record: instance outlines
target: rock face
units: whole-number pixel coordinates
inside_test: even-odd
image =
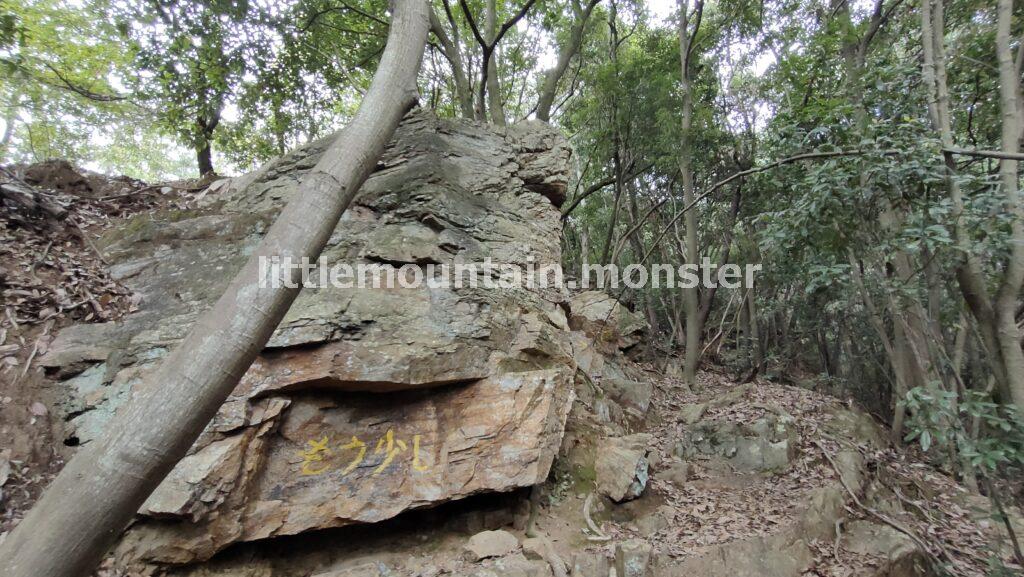
[[[562,289],[460,287],[434,283],[412,288],[325,288],[304,290],[258,359],[187,456],[145,504],[119,549],[124,558],[167,563],[202,561],[232,543],[389,518],[402,512],[488,491],[507,491],[544,481],[557,451],[573,396],[571,382],[575,369]],[[338,226],[322,258],[328,265],[372,263],[428,273],[427,265],[490,262],[521,267],[559,263],[560,203],[566,191],[569,149],[554,130],[541,123],[524,123],[501,133],[471,122],[442,120],[418,110],[406,117],[377,167]],[[65,410],[75,442],[91,442],[117,409],[220,292],[327,145],[326,139],[271,163],[256,172],[215,187],[198,210],[137,218],[99,243],[116,276],[142,298],[139,310],[118,323],[74,326],[62,331],[41,362],[60,375],[67,376]]]

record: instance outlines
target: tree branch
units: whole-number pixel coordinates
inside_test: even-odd
[[[738,172],[716,183],[694,198],[694,200],[681,209],[668,223],[662,230],[654,241],[651,249],[645,253],[644,257],[639,264],[646,263],[658,242],[662,240],[667,232],[679,219],[699,202],[727,184],[737,179],[803,160],[852,156],[864,154],[864,150],[808,152],[777,160],[767,165],[752,168]],[[672,197],[666,197],[654,206],[656,207],[664,204]]]
[[[1024,153],[1015,153],[999,151],[956,148],[942,148],[943,152],[957,155],[984,158],[991,158],[1005,160],[1013,160],[1024,161]]]
[[[584,199],[602,189],[614,183],[615,179],[615,175],[610,175],[594,183],[577,196],[569,206],[563,210],[561,217],[563,221],[567,219],[569,215]],[[634,178],[650,170],[655,164],[650,163],[626,176],[627,180]]]
[[[99,102],[115,102],[127,100],[127,96],[117,95],[109,95],[97,93],[76,84],[59,71],[56,67],[49,63],[43,63],[57,78],[62,84],[55,87],[66,89],[87,99]]]

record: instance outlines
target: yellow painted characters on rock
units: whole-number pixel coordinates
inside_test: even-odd
[[[345,459],[351,454],[351,459],[341,471],[341,475],[345,476],[352,472],[363,463],[369,446],[354,435],[348,443],[336,447],[332,450],[329,446],[329,436],[325,435],[319,439],[307,441],[306,446],[298,453],[302,460],[300,470],[302,475],[313,476],[323,474],[333,469],[328,460],[337,450]],[[382,455],[380,462],[369,475],[374,478],[389,468],[398,457],[409,450],[408,443],[396,437],[392,429],[388,429],[374,446],[373,455]],[[432,467],[421,458],[421,434],[413,435],[412,446],[412,458],[411,467],[413,471],[423,473]]]
[[[302,475],[317,475],[325,472],[331,467],[324,462],[326,457],[330,456],[333,452],[327,446],[329,439],[325,434],[321,439],[317,441],[311,440],[307,441],[307,448],[299,452],[303,459],[301,469]]]

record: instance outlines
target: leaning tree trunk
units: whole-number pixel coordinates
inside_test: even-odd
[[[0,546],[3,577],[69,577],[89,574],[149,495],[187,451],[259,353],[300,290],[260,286],[259,259],[263,257],[317,258],[361,184],[365,181],[405,112],[414,104],[416,78],[425,45],[428,26],[428,3],[424,0],[400,0],[396,6],[387,45],[372,84],[356,116],[302,182],[297,196],[289,202],[271,229],[211,311],[207,312],[107,429],[103,438],[81,449],[56,478],[33,509]]]
[[[539,95],[536,114],[537,119],[549,122],[559,82],[567,70],[572,59],[579,51],[581,47],[587,23],[594,8],[600,0],[589,0],[585,8],[580,7],[578,0],[573,0],[573,6],[576,19],[571,27],[568,41],[560,48],[555,67],[547,71],[544,76],[544,81]]]

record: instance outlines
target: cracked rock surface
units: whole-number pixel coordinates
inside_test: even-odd
[[[426,285],[408,289],[397,283],[393,288],[331,288],[304,289],[260,356],[188,454],[142,508],[118,550],[123,560],[177,564],[205,560],[232,543],[391,518],[406,510],[422,508],[484,492],[504,492],[544,481],[557,451],[573,396],[572,378],[576,368],[566,311],[567,296],[559,289]],[[380,264],[392,272],[429,275],[431,265],[490,262],[519,267],[560,263],[559,207],[567,187],[570,148],[553,128],[531,121],[500,132],[474,122],[438,119],[428,111],[411,111],[333,235],[321,260],[328,264]],[[272,162],[253,173],[214,186],[196,209],[141,215],[109,233],[99,244],[116,277],[142,298],[139,310],[116,323],[71,326],[61,332],[41,362],[64,380],[62,408],[76,443],[90,443],[144,378],[218,296],[330,141],[326,138]]]

